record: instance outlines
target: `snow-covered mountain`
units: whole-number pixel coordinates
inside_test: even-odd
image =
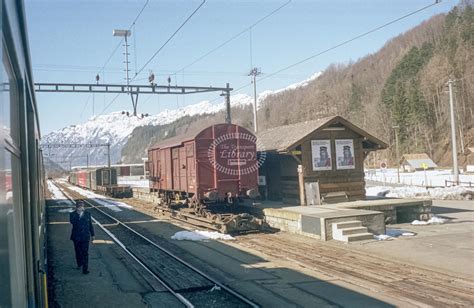
[[[103,144],[110,143],[111,155],[111,164],[121,161],[121,152],[133,130],[137,127],[151,125],[163,125],[171,123],[185,116],[190,116],[216,113],[226,108],[224,103],[216,104],[212,104],[208,101],[203,101],[199,103],[172,110],[165,110],[157,114],[141,119],[124,115],[120,112],[113,112],[109,114],[95,116],[90,118],[87,122],[81,124],[69,126],[43,136],[42,140],[42,144]],[[67,162],[62,164],[63,167],[86,165],[87,161],[90,165],[105,165],[107,162],[107,151],[106,147],[97,147],[89,148],[79,147],[77,148],[64,148],[44,149],[44,155],[57,162]],[[259,107],[267,97],[289,90],[305,86],[310,82],[320,76],[322,72],[318,72],[309,78],[301,82],[290,85],[284,88],[273,91],[264,91],[259,94],[257,100]],[[243,94],[231,95],[231,107],[237,107],[253,104],[253,97]]]
[[[87,122],[76,125],[72,125],[45,135],[42,139],[42,144],[103,144],[110,143],[111,147],[111,163],[113,164],[121,160],[121,151],[135,127],[150,125],[162,125],[171,123],[181,117],[216,113],[225,108],[225,103],[216,104],[212,104],[208,101],[203,101],[199,103],[172,110],[164,110],[158,114],[140,119],[136,117],[130,117],[119,112],[113,112],[108,114],[91,117]],[[85,165],[89,159],[89,165],[99,165],[107,163],[107,151],[106,147],[99,147],[87,148],[80,147],[76,148],[62,148],[44,149],[44,155],[57,162],[66,162],[69,169],[69,161],[72,161],[72,166]],[[231,96],[231,106],[234,107],[244,106],[252,103],[253,99],[250,96],[241,94]]]
[[[260,108],[263,102],[267,97],[281,93],[289,90],[293,90],[298,88],[307,86],[310,82],[317,79],[318,77],[322,75],[322,71],[316,73],[309,77],[309,78],[297,83],[292,84],[284,88],[276,90],[267,90],[260,93],[259,94],[257,98],[257,102],[258,108]]]

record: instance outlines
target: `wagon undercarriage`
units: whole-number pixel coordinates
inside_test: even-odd
[[[245,233],[265,230],[269,228],[267,224],[261,219],[256,218],[248,213],[243,213],[239,211],[240,206],[229,206],[194,203],[190,203],[186,204],[170,204],[156,205],[154,210],[161,214],[172,217],[172,218],[218,231],[224,233]]]

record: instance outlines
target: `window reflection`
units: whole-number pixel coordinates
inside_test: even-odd
[[[1,79],[0,88],[0,121],[2,131],[1,135],[3,139],[10,134],[11,122],[10,118],[11,118],[10,112],[11,114],[10,105],[11,101],[9,88],[10,88],[9,74],[7,73],[6,69],[9,65],[6,60],[7,58],[4,52],[3,57],[3,64],[1,67],[0,75]]]

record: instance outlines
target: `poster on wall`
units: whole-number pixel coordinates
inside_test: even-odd
[[[336,165],[337,169],[355,169],[354,148],[353,139],[340,139],[335,141],[336,155]]]
[[[311,140],[312,156],[313,171],[328,170],[332,170],[331,153],[331,147],[330,140]]]

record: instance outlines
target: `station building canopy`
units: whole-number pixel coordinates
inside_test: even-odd
[[[273,128],[258,133],[257,136],[258,141],[257,146],[258,150],[269,152],[274,151],[280,153],[287,153],[293,150],[299,145],[316,132],[321,131],[340,130],[349,129],[364,137],[363,145],[364,151],[373,151],[383,149],[385,149],[389,146],[384,142],[340,116],[331,116],[327,117]]]

